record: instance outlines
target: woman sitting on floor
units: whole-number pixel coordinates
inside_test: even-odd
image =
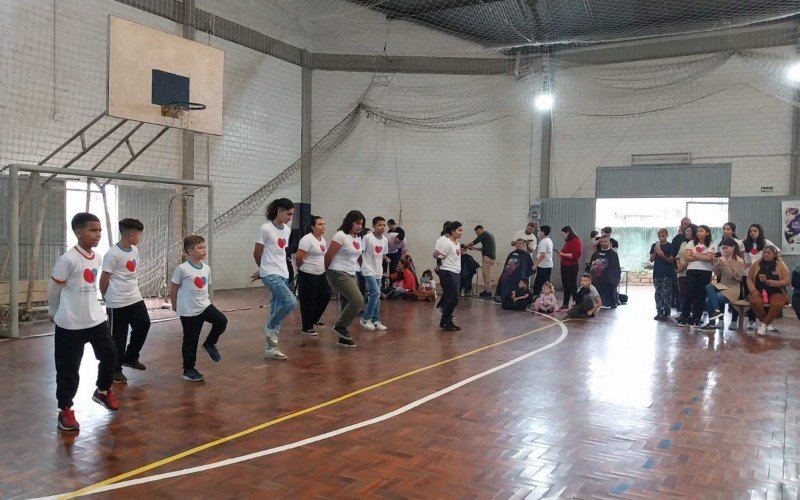
[[[432,272],[431,270],[426,270],[422,274],[418,288],[414,293],[414,297],[419,301],[435,301],[437,298],[436,283],[433,279]]]

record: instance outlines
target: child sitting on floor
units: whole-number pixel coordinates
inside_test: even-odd
[[[602,305],[600,296],[597,290],[591,282],[592,276],[587,273],[582,275],[580,282],[580,287],[576,295],[576,300],[574,306],[567,311],[567,316],[571,318],[593,318]]]
[[[519,279],[518,287],[502,302],[501,308],[505,310],[525,310],[532,301],[532,295],[530,290],[528,287],[528,281],[526,277],[525,279]]]
[[[542,284],[542,292],[534,303],[534,311],[546,314],[550,314],[556,311],[558,299],[554,293],[553,285],[549,281]]]
[[[419,301],[434,301],[437,299],[436,288],[436,283],[433,279],[432,272],[431,270],[425,270],[421,277],[418,289],[414,293],[415,298]]]

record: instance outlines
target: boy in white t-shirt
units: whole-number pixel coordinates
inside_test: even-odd
[[[112,411],[117,411],[119,406],[111,389],[116,358],[115,348],[102,307],[97,299],[97,279],[101,264],[101,258],[92,249],[98,245],[101,237],[101,225],[99,219],[91,213],[78,213],[72,218],[71,227],[78,240],[78,244],[58,258],[52,271],[48,287],[49,311],[51,319],[55,324],[56,395],[60,411],[58,417],[58,428],[68,431],[77,431],[80,427],[72,411],[73,401],[79,385],[79,370],[86,342],[90,343],[99,362],[96,389],[91,399]]]
[[[183,361],[183,379],[192,382],[204,381],[204,376],[195,368],[197,345],[204,322],[210,323],[212,328],[202,346],[213,362],[220,362],[221,356],[216,345],[227,326],[227,318],[210,301],[208,290],[210,284],[211,268],[203,262],[207,253],[204,237],[191,235],[183,239],[184,251],[189,258],[176,268],[171,279],[172,284],[170,294],[172,309],[178,313],[183,329],[182,353]]]
[[[362,238],[362,270],[368,294],[368,299],[360,323],[362,327],[368,330],[386,331],[387,327],[380,322],[380,282],[383,275],[383,265],[384,261],[388,262],[388,241],[384,234],[386,230],[386,222],[383,217],[377,216],[372,219],[372,232]]]
[[[109,250],[104,257],[100,279],[100,290],[104,297],[113,339],[117,350],[117,362],[113,376],[114,382],[123,383],[128,381],[122,370],[122,365],[138,370],[145,370],[146,366],[139,361],[140,352],[145,342],[151,324],[145,303],[139,290],[137,274],[140,263],[138,246],[144,227],[139,220],[127,218],[119,221],[120,241]],[[129,325],[131,329],[130,341],[127,346]]]

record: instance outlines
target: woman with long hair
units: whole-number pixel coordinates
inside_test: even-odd
[[[706,286],[707,309],[709,322],[702,328],[712,330],[716,328],[716,320],[724,315],[725,305],[733,302],[739,299],[741,278],[745,276],[744,269],[744,262],[740,255],[738,242],[733,238],[724,238],[719,245],[720,254],[713,259],[713,271],[717,278],[716,282]],[[720,328],[724,327],[724,320],[720,320],[719,324]]]
[[[683,311],[683,305],[686,295],[686,272],[688,264],[686,260],[686,255],[685,251],[687,247],[694,239],[697,229],[697,225],[689,223],[685,228],[683,234],[683,240],[676,250],[675,260],[676,270],[676,274],[678,289],[678,309],[681,314],[678,318],[679,321],[690,314],[689,310]]]
[[[325,221],[321,216],[311,215],[309,232],[300,239],[295,257],[298,273],[297,281],[302,325],[301,334],[316,336],[315,324],[321,326],[320,320],[330,300],[331,290],[326,278],[324,259],[327,248],[327,243],[323,235],[325,231]]]
[[[348,327],[364,306],[363,297],[359,289],[356,276],[362,252],[362,239],[358,236],[366,220],[364,216],[359,210],[351,210],[344,218],[340,226],[332,239],[324,259],[327,280],[331,287],[339,293],[340,299],[341,314],[332,328],[339,335],[338,346],[356,348],[356,344],[352,339]]]
[[[711,281],[713,265],[713,258],[716,251],[711,239],[711,229],[705,225],[698,225],[693,241],[689,241],[684,251],[686,265],[686,294],[682,310],[682,315],[678,326],[700,326],[701,317],[706,296],[706,287]]]
[[[442,296],[437,307],[442,314],[439,326],[445,331],[452,332],[461,330],[453,321],[453,313],[458,303],[459,297],[459,278],[461,266],[461,250],[459,240],[463,232],[462,224],[457,221],[453,221],[444,228],[444,235],[437,240],[433,253],[434,259],[441,259],[441,264],[438,271],[442,287]]]
[[[761,260],[763,250],[767,245],[775,245],[764,236],[764,230],[761,224],[755,223],[749,226],[747,235],[744,241],[744,251],[745,273],[747,273],[752,265]],[[747,312],[748,320],[747,329],[752,331],[755,327],[756,313],[750,308]],[[745,297],[749,297],[751,290],[745,275],[742,280],[742,292]]]
[[[563,291],[564,295],[560,311],[568,310],[570,299],[576,300],[576,296],[578,288],[577,283],[580,259],[583,249],[582,243],[580,239],[575,233],[571,226],[564,226],[561,230],[562,236],[565,242],[562,248],[558,253],[561,259],[561,275]]]
[[[748,272],[747,281],[749,290],[748,301],[752,309],[761,322],[757,331],[757,335],[763,335],[768,331],[777,331],[772,323],[778,316],[788,301],[788,296],[785,288],[790,282],[790,274],[788,268],[780,258],[777,247],[770,244],[762,248],[762,258],[751,266]],[[769,312],[764,311],[766,305],[770,305]]]
[[[269,289],[271,296],[269,317],[264,327],[266,338],[265,359],[286,360],[287,356],[279,350],[278,345],[280,324],[285,317],[296,307],[297,301],[289,286],[289,272],[287,262],[286,251],[291,233],[291,227],[289,223],[293,219],[294,205],[292,201],[286,198],[280,198],[272,201],[268,206],[266,212],[267,222],[261,226],[254,248],[253,255],[255,261],[259,266],[259,270],[250,277],[254,280],[260,278],[265,287]]]

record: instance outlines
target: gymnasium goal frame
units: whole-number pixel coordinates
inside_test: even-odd
[[[19,288],[20,280],[19,276],[20,266],[19,228],[20,220],[19,214],[20,202],[20,173],[41,174],[50,174],[54,176],[75,177],[83,177],[93,179],[120,180],[207,189],[207,199],[208,225],[205,235],[208,252],[206,260],[211,267],[212,262],[214,239],[214,229],[213,224],[215,216],[214,206],[213,185],[209,182],[195,180],[130,174],[119,172],[103,172],[97,171],[23,164],[10,164],[0,168],[0,175],[8,171],[10,194],[7,204],[9,215],[9,236],[7,248],[9,255],[9,324],[7,336],[11,338],[19,338]],[[209,294],[213,295],[213,287],[209,283]]]

